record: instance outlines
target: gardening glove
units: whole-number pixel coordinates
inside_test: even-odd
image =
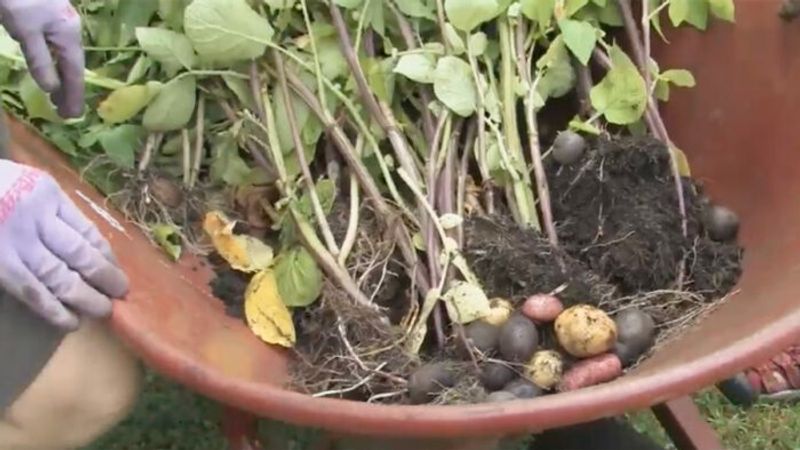
[[[79,324],[78,316],[83,315],[93,318],[107,317],[111,310],[111,298],[122,298],[128,291],[128,278],[118,266],[108,243],[96,228],[66,195],[51,176],[34,168],[0,159],[0,251],[0,288],[22,302],[48,322],[67,331],[75,330]]]
[[[60,115],[65,118],[81,116],[84,102],[84,83],[83,78],[85,63],[84,53],[81,44],[81,32],[80,17],[68,0],[0,0],[0,22],[11,36],[20,43],[30,71],[33,78],[44,91],[48,92]]]

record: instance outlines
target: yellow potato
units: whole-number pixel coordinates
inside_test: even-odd
[[[616,323],[604,311],[589,305],[576,305],[566,310],[557,317],[555,323],[555,330],[559,343],[568,353],[576,357],[583,358],[599,355],[612,349],[617,337]]]
[[[544,389],[550,389],[557,385],[560,381],[563,373],[563,361],[561,356],[558,352],[547,350],[535,353],[529,362],[526,367],[526,375],[537,387]]]
[[[507,322],[514,310],[513,306],[509,301],[502,298],[494,298],[490,300],[490,313],[481,319],[485,322],[495,326],[501,326]]]

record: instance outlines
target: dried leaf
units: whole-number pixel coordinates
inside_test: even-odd
[[[290,311],[281,299],[274,273],[270,270],[264,270],[257,273],[251,280],[245,293],[244,309],[248,325],[255,335],[267,343],[292,348],[297,339]]]
[[[489,314],[491,308],[489,300],[485,292],[479,285],[461,281],[454,283],[444,296],[444,298],[450,319],[457,323],[466,324],[479,319]]]
[[[219,255],[229,263],[233,269],[248,273],[262,271],[273,264],[273,249],[254,237],[243,235],[236,235],[232,232],[236,222],[229,219],[220,211],[211,211],[206,214],[203,224],[204,231],[211,238],[213,246]]]
[[[105,123],[112,124],[124,122],[132,118],[148,105],[153,98],[158,94],[162,86],[159,82],[153,81],[143,85],[132,85],[123,87],[115,90],[98,105],[97,112],[100,117]]]

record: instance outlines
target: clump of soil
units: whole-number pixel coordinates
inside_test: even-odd
[[[702,229],[700,218],[706,203],[698,186],[690,180],[684,179],[684,192],[687,209],[687,237],[683,235],[676,192],[670,169],[670,156],[664,144],[650,137],[625,137],[613,140],[599,139],[583,160],[572,166],[548,165],[548,178],[553,196],[553,208],[559,236],[565,251],[618,288],[622,295],[674,288],[697,292],[709,300],[725,295],[734,286],[740,275],[741,250],[736,243],[720,243],[712,241]]]

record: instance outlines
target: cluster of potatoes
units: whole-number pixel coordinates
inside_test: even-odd
[[[563,392],[582,388],[613,380],[622,374],[623,368],[634,362],[652,346],[657,328],[652,317],[640,310],[633,308],[622,311],[613,318],[597,307],[581,304],[565,309],[561,301],[554,295],[540,294],[528,297],[516,311],[511,303],[502,299],[493,299],[491,314],[464,327],[466,339],[459,340],[459,354],[468,360],[470,350],[480,362],[480,381],[489,394],[487,401],[494,402],[533,398],[551,392]],[[447,362],[425,364],[409,378],[408,389],[412,403],[427,403],[443,389],[454,386],[457,380]],[[542,349],[540,328],[551,327],[558,343]]]

